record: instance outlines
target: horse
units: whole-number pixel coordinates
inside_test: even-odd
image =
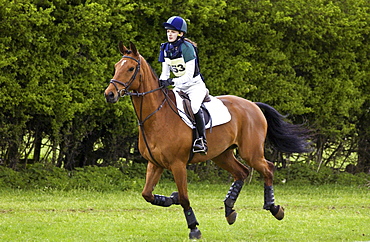
[[[254,102],[232,95],[217,96],[228,109],[231,115],[231,120],[226,123],[212,128],[212,132],[207,130],[208,151],[206,155],[195,153],[190,161],[189,156],[192,146],[192,129],[187,126],[180,117],[175,103],[173,91],[160,85],[157,75],[137,49],[132,42],[128,48],[120,42],[119,47],[122,57],[115,65],[115,73],[104,93],[107,102],[116,103],[122,96],[130,96],[138,121],[139,128],[138,147],[141,154],[148,162],[147,167],[145,185],[142,192],[142,197],[148,202],[154,205],[165,207],[173,205],[181,205],[188,225],[190,239],[201,239],[201,233],[198,227],[198,222],[189,201],[187,185],[187,163],[197,163],[211,160],[221,168],[227,171],[233,176],[234,180],[224,200],[225,216],[227,221],[231,226],[236,220],[237,214],[234,208],[235,203],[246,179],[250,172],[248,166],[255,169],[264,177],[264,202],[263,209],[270,211],[273,216],[279,220],[284,219],[284,209],[279,205],[275,205],[273,181],[274,164],[264,158],[264,144],[267,137],[278,151],[292,153],[301,153],[306,152],[309,145],[307,131],[302,125],[295,125],[285,121],[285,117],[269,105],[258,102]],[[178,190],[169,196],[153,194],[154,189],[159,180],[165,168],[172,172]],[[246,166],[235,157],[235,148],[238,154],[247,164]]]

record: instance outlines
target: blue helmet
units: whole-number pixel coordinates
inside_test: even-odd
[[[182,18],[178,16],[172,16],[166,21],[168,22],[163,23],[163,27],[164,25],[165,29],[168,29],[177,30],[177,31],[186,33],[187,31],[187,25],[186,21]]]

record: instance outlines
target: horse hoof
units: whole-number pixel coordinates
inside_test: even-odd
[[[189,239],[200,239],[201,237],[201,233],[199,229],[197,228],[193,229],[192,228],[189,234]]]
[[[270,210],[270,211],[275,218],[279,220],[282,220],[284,217],[284,208],[279,205],[275,206],[273,206]]]
[[[229,224],[230,225],[234,224],[236,220],[237,216],[237,214],[234,210],[230,215],[226,217],[226,219]]]

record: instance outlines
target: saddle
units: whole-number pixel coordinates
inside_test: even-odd
[[[182,99],[183,101],[183,105],[184,111],[186,115],[191,121],[195,126],[195,119],[194,114],[191,107],[191,102],[189,96],[185,92],[181,91],[177,91],[177,92]],[[201,107],[203,111],[204,114],[205,124],[209,124],[208,123],[211,119],[210,113],[209,112],[205,106],[204,103],[206,102],[210,102],[211,100],[208,90],[207,89],[207,93],[202,103]]]
[[[195,127],[195,125],[196,124],[194,114],[191,107],[191,101],[188,95],[188,94],[185,93],[181,91],[177,91],[177,92],[182,99],[183,101],[183,105],[184,111],[186,115]],[[208,90],[207,93],[202,103],[200,108],[203,109],[205,124],[206,124],[211,120],[211,116],[208,110],[205,106],[204,103],[206,102],[210,102],[211,100]],[[197,128],[193,128],[193,138],[192,142],[193,144],[195,140],[199,138],[199,135],[196,129]],[[194,156],[193,148],[192,150],[191,148],[189,155],[188,163],[191,161]]]
[[[221,100],[207,93],[207,94],[201,106],[204,114],[206,129],[211,129],[215,126],[218,126],[226,123],[230,121],[231,117],[230,113],[228,109]],[[171,100],[175,103],[180,117],[184,122],[187,126],[191,128],[193,132],[193,136],[192,145],[196,138],[198,133],[196,129],[195,118],[191,108],[189,96],[184,93],[178,90],[172,91],[172,90],[168,92],[168,94]],[[188,161],[190,162],[194,155],[191,148]]]

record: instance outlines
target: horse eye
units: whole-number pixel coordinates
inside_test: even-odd
[[[132,67],[128,69],[130,70],[128,71],[133,71],[134,69],[134,67]]]

